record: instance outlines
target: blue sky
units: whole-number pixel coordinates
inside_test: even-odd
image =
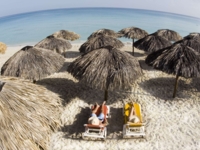
[[[133,8],[144,9],[161,11],[174,13],[186,15],[195,17],[200,18],[200,0],[1,0],[0,17],[15,14],[34,11],[51,9],[66,8],[88,7],[110,7],[129,8]]]

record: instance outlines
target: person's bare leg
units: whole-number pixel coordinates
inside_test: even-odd
[[[95,109],[92,110],[92,113],[96,113],[99,107],[98,103],[97,102],[96,105]]]
[[[105,100],[102,104],[101,112],[104,113],[104,106],[106,102]]]
[[[134,107],[134,103],[132,102],[133,103],[131,109],[129,116],[130,119],[133,115],[135,115]]]

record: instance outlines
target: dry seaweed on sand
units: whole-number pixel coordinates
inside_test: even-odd
[[[121,41],[116,38],[109,36],[103,35],[99,35],[97,36],[96,36],[92,38],[91,38],[84,43],[80,46],[79,51],[82,53],[87,53],[93,50],[103,48],[101,47],[111,46],[116,48],[120,48],[124,46],[124,45]]]
[[[60,69],[63,65],[65,60],[62,56],[58,54],[45,49],[38,48],[30,46],[26,46],[17,52],[5,62],[1,69],[1,75],[4,76],[9,76],[20,77],[26,79],[33,80],[31,81],[36,81],[54,73],[60,70]]]
[[[1,129],[0,136],[1,137],[0,144],[2,149],[11,149],[9,150],[21,149],[19,150],[26,149],[35,150],[48,149],[49,144],[49,140],[52,132],[56,131],[60,126],[59,116],[61,112],[61,101],[59,96],[49,91],[43,87],[21,79],[7,77],[0,77],[0,89],[1,87],[0,94],[0,131]]]
[[[6,44],[5,44],[1,42],[0,43],[0,54],[4,54],[7,48]]]

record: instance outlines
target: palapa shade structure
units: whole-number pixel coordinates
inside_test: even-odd
[[[156,33],[152,33],[154,34],[151,34],[141,39],[140,39],[134,43],[134,46],[139,49],[143,50],[150,53],[158,50],[172,45],[171,42],[164,38],[160,36],[159,37]]]
[[[66,30],[62,30],[58,31],[52,34],[53,36],[57,38],[61,38],[67,40],[73,41],[79,39],[80,37],[81,36],[77,34],[77,33]]]
[[[4,54],[7,48],[6,44],[5,44],[1,42],[0,43],[0,54]]]
[[[168,29],[161,29],[156,32],[158,36],[164,37],[165,38],[170,41],[177,41],[182,39],[182,37],[178,32]]]
[[[178,78],[180,76],[187,78],[195,77],[199,77],[200,75],[200,55],[193,49],[192,48],[180,43],[178,44],[174,44],[166,49],[160,50],[157,52],[153,52],[150,56],[159,55],[157,58],[156,56],[154,61],[152,58],[151,62],[154,68],[160,70],[169,74],[173,74],[176,75],[176,79],[174,89],[173,98],[175,97],[177,88]],[[149,59],[150,55],[146,58]]]
[[[102,35],[98,35],[98,36],[91,38],[84,43],[80,46],[79,51],[82,53],[87,53],[93,50],[108,46],[111,46],[116,48],[120,48],[124,46],[124,45],[121,41],[116,38],[109,36]]]
[[[195,50],[200,53],[200,33],[191,33],[187,36],[185,36],[182,40],[175,42],[177,43],[181,43],[190,47],[194,49]]]
[[[53,36],[49,36],[47,37],[41,41],[37,43],[34,47],[42,48],[50,50],[58,53],[64,56],[65,56],[67,50],[71,48],[72,48],[72,46],[70,42],[66,40],[60,38],[56,38]]]
[[[148,31],[147,33],[145,30],[135,27],[127,27],[129,28],[125,28],[119,31],[118,34],[119,37],[123,37],[127,38],[132,39],[132,55],[134,55],[134,39],[139,39],[143,38],[148,35]]]
[[[97,89],[105,90],[104,100],[108,101],[107,100],[108,89],[112,91],[118,89],[127,89],[131,88],[132,85],[135,80],[142,75],[142,71],[139,64],[138,60],[134,57],[127,53],[116,49],[110,46],[103,48],[94,50],[88,53],[84,54],[71,63],[68,67],[67,71],[72,74],[75,78],[89,85],[94,88],[99,88]]]
[[[50,136],[53,131],[57,130],[60,125],[59,116],[61,112],[60,107],[61,109],[61,101],[59,96],[49,91],[43,87],[20,79],[14,78],[10,78],[0,77],[0,123],[0,131],[1,129],[0,135],[1,139],[0,142],[0,146],[2,150],[39,150],[43,149],[44,150],[48,149]]]
[[[118,36],[116,32],[114,30],[108,29],[102,28],[104,29],[100,29],[98,30],[93,32],[88,38],[88,40],[91,38],[95,37],[99,35],[104,35],[111,36],[117,38]]]
[[[26,79],[33,80],[31,81],[36,81],[54,73],[58,71],[63,66],[65,59],[60,55],[51,51],[44,49],[34,47],[30,46],[26,46],[17,52],[5,62],[1,69],[1,75],[4,76],[9,76],[20,77]]]

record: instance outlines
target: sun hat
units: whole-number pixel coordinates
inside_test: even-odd
[[[99,119],[95,116],[93,116],[88,119],[88,123],[94,125],[99,125]]]

